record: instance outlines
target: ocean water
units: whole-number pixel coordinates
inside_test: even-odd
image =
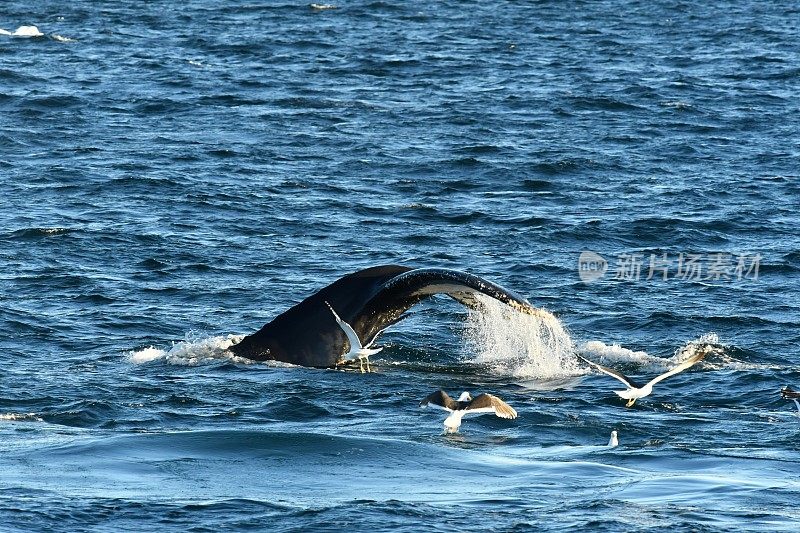
[[[302,2],[64,2],[8,0],[0,16],[0,299],[0,528],[4,531],[234,530],[551,531],[796,531],[800,525],[800,415],[777,391],[786,384],[800,387],[800,108],[800,9],[796,2],[429,2],[341,1],[335,9],[315,9]],[[234,358],[224,349],[314,291],[350,272],[381,263],[467,270],[516,291],[558,318],[546,325],[493,306],[481,315],[440,297],[414,308],[410,318],[381,335],[371,374],[255,363]],[[516,421],[487,416],[466,419],[458,434],[442,434],[444,412],[418,409],[418,400],[438,389],[500,395],[520,412]],[[621,384],[578,363],[575,353],[639,377],[656,376],[704,345],[713,348],[704,361],[658,386],[630,409],[614,393]],[[602,279],[585,282],[577,266],[581,252],[593,252],[608,261]],[[34,24],[40,36],[7,35]],[[605,447],[612,429],[619,432],[619,447]]]

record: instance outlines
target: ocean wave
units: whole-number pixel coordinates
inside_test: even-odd
[[[38,414],[34,413],[0,413],[0,421],[27,421],[42,422],[44,421]]]
[[[32,227],[30,228],[25,228],[16,230],[9,233],[5,234],[6,237],[16,239],[32,239],[42,237],[47,237],[65,235],[77,231],[71,228],[55,227]]]
[[[164,461],[176,458],[182,458],[189,454],[196,458],[216,458],[227,455],[240,456],[244,454],[252,456],[266,457],[265,452],[275,452],[279,458],[289,450],[296,455],[302,454],[333,457],[345,457],[358,454],[362,458],[394,457],[402,459],[413,448],[430,451],[435,445],[424,443],[416,443],[371,437],[334,435],[322,432],[302,431],[271,431],[236,429],[202,430],[134,433],[107,436],[101,439],[89,438],[59,442],[38,452],[48,455],[57,454],[65,456],[91,453],[97,456],[124,456],[132,450],[148,452],[148,456],[159,455],[158,460]],[[444,450],[440,454],[454,458],[458,455],[456,450]]]

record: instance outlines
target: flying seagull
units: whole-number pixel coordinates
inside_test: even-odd
[[[338,324],[344,332],[350,344],[350,351],[343,356],[344,360],[353,360],[358,358],[361,372],[364,373],[364,362],[366,360],[367,372],[371,372],[369,364],[369,356],[373,355],[381,351],[383,348],[369,349],[368,346],[364,347],[352,327],[348,323],[341,319],[331,305],[326,300],[326,304],[333,314]]]
[[[650,381],[643,386],[636,385],[632,380],[621,373],[612,369],[586,359],[578,355],[577,357],[588,364],[594,367],[601,372],[615,378],[624,383],[627,389],[623,391],[613,391],[620,397],[628,400],[625,407],[631,407],[637,399],[650,395],[655,384],[671,376],[681,372],[689,368],[704,358],[708,350],[700,350],[688,359],[667,372],[660,375]]]
[[[792,389],[788,385],[781,389],[780,391],[782,399],[789,399],[793,400],[798,409],[798,415],[800,415],[800,403],[798,400],[800,397],[800,391],[796,391]]]
[[[421,401],[419,405],[424,408],[430,405],[451,412],[444,422],[447,432],[455,432],[460,428],[462,416],[475,414],[492,413],[501,418],[512,419],[517,418],[517,412],[509,405],[499,398],[490,394],[481,394],[474,398],[466,391],[459,396],[458,400],[453,400],[443,389],[433,393]]]

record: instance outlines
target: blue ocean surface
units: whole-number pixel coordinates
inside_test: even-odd
[[[399,2],[356,0],[315,7],[303,2],[7,0],[0,13],[0,235],[0,531],[207,531],[252,529],[278,531],[797,531],[800,527],[800,415],[779,393],[785,385],[800,387],[800,7],[796,1]],[[380,337],[370,373],[250,362],[225,349],[320,288],[355,270],[381,264],[453,268],[478,275],[517,292],[559,319],[546,325],[491,305],[483,314],[436,296]],[[444,412],[417,407],[420,400],[440,387],[451,394],[491,392],[518,410],[516,421],[486,416],[466,418],[458,433],[443,434]],[[614,392],[623,385],[577,361],[576,353],[646,382],[704,346],[713,348],[703,362],[660,383],[630,409]],[[614,429],[620,446],[605,447]]]

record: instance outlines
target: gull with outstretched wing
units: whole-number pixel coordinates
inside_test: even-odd
[[[440,390],[431,394],[420,402],[420,407],[432,406],[449,412],[450,414],[443,422],[448,433],[457,431],[464,416],[488,413],[492,413],[501,418],[512,419],[517,417],[516,411],[509,405],[498,397],[484,393],[473,398],[468,391],[463,392],[457,400],[453,400],[445,391]]]
[[[637,399],[650,395],[654,385],[667,378],[683,371],[691,367],[704,358],[708,350],[699,350],[694,355],[670,370],[654,378],[642,386],[636,384],[629,378],[622,373],[589,360],[579,355],[577,357],[586,363],[600,371],[622,382],[628,388],[623,391],[613,391],[620,397],[627,400],[626,407],[631,407]]]

